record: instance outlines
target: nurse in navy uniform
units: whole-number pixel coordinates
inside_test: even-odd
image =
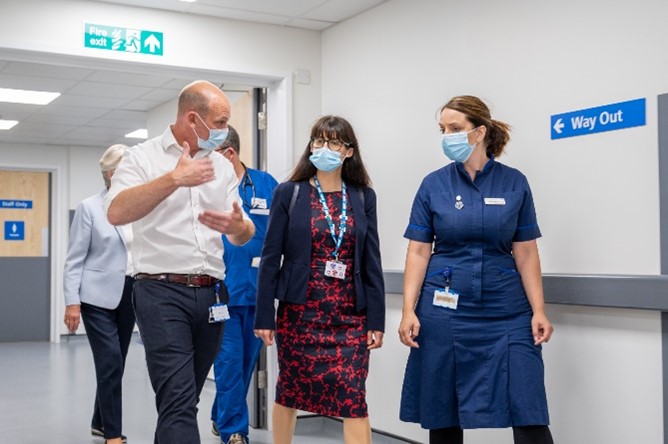
[[[399,329],[400,341],[411,348],[403,384],[400,417],[403,421],[418,423],[429,432],[430,444],[463,443],[463,429],[513,427],[514,443],[549,444],[553,442],[550,432],[541,348],[550,338],[553,328],[545,313],[540,264],[536,240],[541,235],[537,222],[532,195],[526,177],[517,170],[497,162],[509,139],[509,125],[491,118],[489,108],[476,96],[461,96],[453,98],[441,108],[439,122],[444,153],[453,162],[425,177],[416,194],[405,236],[409,241],[405,269],[403,314]]]

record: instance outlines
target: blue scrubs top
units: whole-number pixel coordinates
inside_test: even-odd
[[[244,211],[248,214],[255,226],[255,233],[253,238],[243,246],[235,246],[228,241],[225,235],[222,236],[224,250],[223,257],[226,268],[225,283],[229,293],[229,306],[255,306],[258,270],[258,266],[263,242],[266,232],[272,200],[273,192],[279,183],[269,174],[262,171],[247,168],[245,174],[240,181],[238,188]],[[257,262],[253,264],[254,257]]]
[[[454,162],[426,176],[415,197],[405,238],[434,245],[416,308],[421,327],[417,341],[421,348],[411,350],[405,374],[400,417],[403,421],[417,422],[427,429],[459,426],[463,428],[500,427],[548,424],[548,419],[543,377],[543,366],[540,347],[534,346],[530,323],[532,312],[512,255],[512,243],[540,238],[531,191],[524,175],[517,170],[499,163],[492,158],[472,181],[462,163]],[[445,288],[448,282],[451,290],[460,295],[456,309],[433,305],[434,292]]]

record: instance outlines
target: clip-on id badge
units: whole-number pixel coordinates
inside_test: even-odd
[[[209,307],[209,323],[218,323],[223,322],[230,318],[229,311],[227,305],[220,302],[219,296],[220,282],[217,282],[215,288],[216,303]]]
[[[325,273],[324,271],[325,276],[331,277],[339,279],[345,279],[345,276],[347,265],[337,260],[327,260],[325,266]]]
[[[433,301],[433,305],[451,309],[456,310],[458,302],[459,294],[454,292],[450,288],[450,280],[452,273],[452,269],[447,266],[443,273],[445,278],[445,285],[444,289],[436,290],[434,292]]]

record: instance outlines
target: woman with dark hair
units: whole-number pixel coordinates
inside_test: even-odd
[[[476,96],[458,96],[441,107],[439,119],[444,154],[453,162],[425,177],[414,200],[409,224],[404,235],[409,241],[405,267],[403,314],[399,329],[400,340],[411,349],[405,373],[400,414],[402,421],[416,422],[429,431],[429,444],[462,444],[463,429],[512,427],[516,444],[551,444],[541,345],[550,339],[553,328],[545,314],[540,265],[536,239],[541,235],[536,218],[532,195],[526,177],[517,170],[496,162],[510,138],[508,124],[492,119],[487,106]]]
[[[360,155],[358,141],[350,124],[339,116],[324,116],[313,125],[309,142],[289,180],[279,185],[275,191],[259,268],[255,333],[269,347],[277,338],[279,372],[273,416],[274,444],[292,443],[297,410],[343,418],[345,443],[370,444],[371,432],[367,409],[365,383],[368,373],[369,351],[382,346],[385,314],[385,295],[376,218],[376,197]],[[274,299],[279,300],[278,315],[274,309]]]

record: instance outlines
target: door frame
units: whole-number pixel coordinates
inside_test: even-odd
[[[267,88],[268,97],[267,122],[267,170],[280,181],[286,178],[292,166],[293,101],[292,86],[293,72],[265,73],[261,74],[230,72],[151,63],[107,59],[4,48],[0,48],[0,59],[4,60],[61,65],[85,68],[119,70],[141,74],[148,74],[158,70],[168,76],[193,79],[204,78],[211,75],[224,78],[233,83]],[[50,287],[51,309],[50,342],[59,343],[61,334],[59,327],[64,310],[64,305],[62,293],[64,263],[66,258],[69,233],[68,226],[68,206],[69,186],[66,180],[68,171],[62,171],[60,166],[10,163],[1,163],[0,167],[10,170],[39,171],[52,173],[52,188],[51,199],[52,205],[50,242],[51,254],[51,272]]]

